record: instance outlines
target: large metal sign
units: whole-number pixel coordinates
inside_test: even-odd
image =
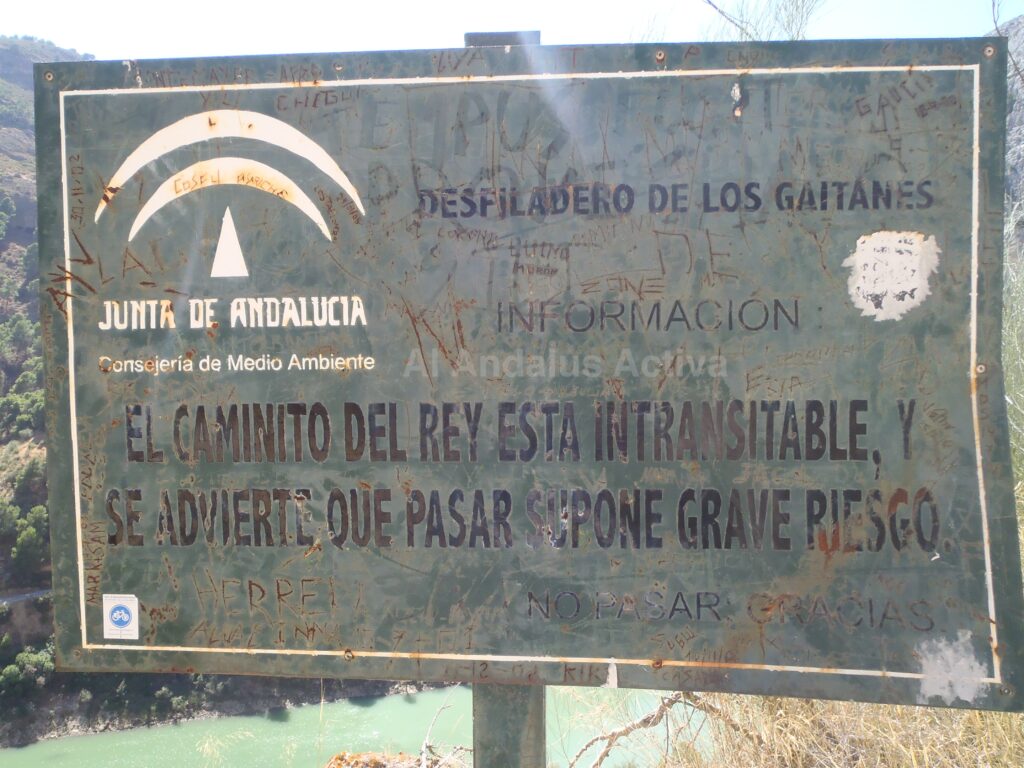
[[[1001,220],[1005,51],[998,39],[949,42],[522,48],[186,61],[42,65],[37,69],[43,314],[47,365],[50,477],[59,662],[66,668],[200,671],[726,690],[1009,709],[1021,708],[1021,585],[1000,361]]]

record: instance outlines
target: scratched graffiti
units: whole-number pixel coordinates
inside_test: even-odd
[[[206,61],[40,64],[41,291],[44,301],[58,657],[63,668],[197,671],[725,690],[1019,710],[1021,590],[998,354],[1003,44],[969,40],[888,47],[872,44],[519,48]]]

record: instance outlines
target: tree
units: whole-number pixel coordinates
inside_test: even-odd
[[[30,647],[17,654],[13,663],[5,666],[0,674],[0,702],[4,699],[23,699],[33,688],[43,687],[54,670],[52,637],[48,644],[37,651]]]
[[[48,513],[45,506],[37,505],[30,510],[27,516],[16,521],[16,542],[11,551],[11,562],[16,576],[22,581],[30,580],[48,559],[48,526]]]
[[[17,534],[16,524],[21,516],[19,508],[11,504],[0,502],[0,538],[15,538]]]
[[[26,462],[13,477],[13,503],[21,509],[25,510],[46,503],[45,459],[37,455]]]
[[[13,201],[8,196],[4,195],[0,200],[0,240],[3,240],[6,231],[6,227],[10,219],[14,216],[15,208]]]
[[[17,378],[11,388],[11,391],[21,394],[29,394],[33,392],[41,390],[43,383],[43,369],[42,358],[39,356],[34,356],[26,361],[21,373]]]
[[[38,325],[30,321],[26,316],[19,314],[0,325],[0,363],[10,372],[19,371],[26,361],[34,355],[38,355],[39,332]]]
[[[728,5],[714,0],[704,0],[720,17],[725,27],[714,36],[724,39],[755,40],[797,40],[805,38],[810,20],[823,6],[826,0],[736,0]]]

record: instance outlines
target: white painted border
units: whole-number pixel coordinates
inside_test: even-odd
[[[71,271],[64,101],[67,97],[98,95],[146,95],[169,93],[323,87],[357,87],[363,85],[420,85],[571,80],[632,79],[767,75],[868,73],[926,71],[973,71],[973,168],[971,254],[970,360],[969,379],[985,560],[993,676],[979,679],[983,683],[998,684],[1002,682],[1000,660],[996,650],[998,644],[990,538],[977,392],[977,302],[979,245],[980,165],[980,64],[957,65],[883,66],[831,66],[813,67],[638,71],[626,72],[551,73],[485,76],[398,78],[167,87],[99,89],[60,92],[60,121],[64,199],[64,224],[65,268]],[[360,651],[236,649],[178,646],[147,646],[88,643],[86,638],[84,564],[81,522],[81,494],[78,453],[72,301],[69,295],[67,302],[70,405],[82,636],[82,648],[89,650],[156,651],[253,655],[318,656],[505,662],[566,662],[650,666],[653,660],[547,656],[528,656]],[[887,678],[924,679],[923,673],[760,664],[663,660],[662,666],[791,672]],[[71,277],[66,277],[67,293],[71,293]]]
[[[998,625],[996,619],[990,538],[981,436],[980,416],[978,400],[977,316],[980,221],[980,68],[976,65],[974,70],[973,152],[972,222],[971,249],[972,269],[970,323],[970,366],[969,375],[976,462],[984,546],[986,583],[989,613],[990,638],[994,677],[997,682],[1001,682],[1001,660],[998,652]]]
[[[86,634],[86,610],[83,541],[82,528],[81,493],[77,415],[75,366],[74,356],[73,311],[70,250],[70,209],[68,197],[67,160],[64,101],[64,95],[62,91],[59,104],[59,111],[61,142],[61,178],[64,195],[64,227],[63,238],[65,253],[65,280],[67,323],[69,398],[69,411],[71,440],[75,514],[80,606],[80,620],[83,647],[89,647]]]

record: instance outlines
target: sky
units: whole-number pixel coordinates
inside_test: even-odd
[[[0,34],[34,36],[108,60],[286,53],[363,51],[462,47],[464,32],[520,30],[540,30],[542,43],[551,45],[652,42],[684,42],[709,39],[722,24],[705,0],[515,0],[506,3],[483,0],[396,0],[358,3],[344,0],[311,3],[287,0],[238,3],[233,0],[174,0],[164,3],[97,4],[66,0],[6,0],[0,19]],[[826,0],[811,21],[808,39],[983,36],[993,29],[991,0]],[[996,0],[1001,22],[1024,14],[1024,0]],[[721,8],[734,9],[741,0],[714,0]]]

